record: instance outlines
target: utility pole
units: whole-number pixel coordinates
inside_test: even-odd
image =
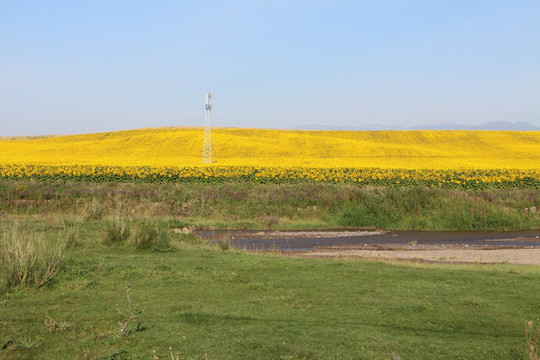
[[[212,161],[213,153],[212,137],[211,128],[211,118],[212,102],[212,98],[211,93],[207,92],[206,94],[205,109],[204,134],[203,147],[202,164],[211,164],[213,160]]]

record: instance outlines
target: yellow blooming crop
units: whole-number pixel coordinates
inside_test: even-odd
[[[259,183],[285,183],[308,182],[351,183],[385,186],[411,186],[420,185],[436,187],[477,189],[496,187],[517,187],[540,188],[540,170],[520,170],[512,169],[490,170],[385,169],[377,168],[315,168],[293,167],[292,168],[217,166],[183,167],[126,167],[77,165],[69,166],[41,165],[2,165],[0,169],[0,178],[46,180],[73,180],[98,182],[107,181],[138,182],[186,182],[217,183],[233,181],[243,181]]]
[[[475,188],[510,186],[540,187],[540,132],[486,131],[298,131],[243,129],[214,129],[214,165],[201,166],[203,129],[189,128],[163,128],[21,140],[0,140],[0,178],[65,179],[93,181],[198,181],[207,183],[229,181],[276,182],[319,181],[330,182],[349,182],[365,184],[397,186],[421,184],[432,186]]]

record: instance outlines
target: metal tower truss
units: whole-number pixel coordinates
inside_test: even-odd
[[[206,93],[205,110],[204,133],[203,147],[202,164],[211,164],[213,160],[213,147],[212,143],[211,122],[212,98],[211,93]]]

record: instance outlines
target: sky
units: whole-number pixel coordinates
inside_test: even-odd
[[[90,133],[149,127],[174,126],[203,126],[205,92],[210,91],[213,97],[212,121],[214,126],[265,128],[292,128],[307,124],[356,126],[375,125],[403,127],[444,122],[475,124],[492,121],[527,122],[540,127],[540,1],[536,0],[423,0],[328,0],[266,0],[148,1],[126,0],[62,1],[0,0],[0,136]]]

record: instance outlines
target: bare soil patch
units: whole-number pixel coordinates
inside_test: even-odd
[[[347,246],[316,248],[309,252],[296,254],[303,257],[347,257],[372,260],[399,260],[425,262],[495,264],[500,263],[527,265],[540,265],[540,248],[536,247],[513,247],[461,245],[453,244],[438,244],[436,245],[389,245]]]

